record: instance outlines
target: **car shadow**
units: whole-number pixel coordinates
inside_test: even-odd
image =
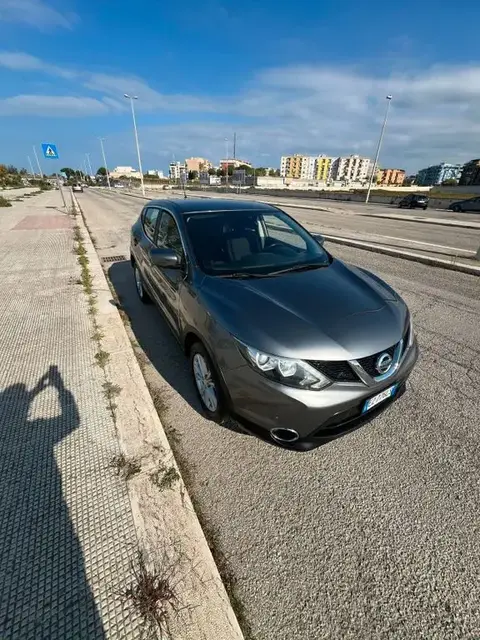
[[[204,415],[193,384],[188,359],[184,354],[181,346],[174,336],[162,314],[155,304],[144,304],[139,300],[134,283],[133,272],[129,261],[112,263],[108,271],[108,275],[120,303],[120,307],[128,316],[131,328],[137,342],[156,370],[167,383],[180,394],[193,410],[203,416]],[[232,431],[247,434],[234,419],[228,417],[222,422],[222,426]]]
[[[57,366],[52,365],[31,391],[23,383],[16,383],[0,391],[0,638],[12,638],[62,640],[68,638],[103,640],[106,636],[85,572],[83,552],[69,513],[69,507],[62,494],[62,478],[55,460],[55,446],[79,427],[80,417],[73,393],[67,389]],[[46,418],[30,418],[33,401],[47,388],[54,389],[58,399],[58,415]],[[46,409],[51,409],[49,400],[45,404]]]

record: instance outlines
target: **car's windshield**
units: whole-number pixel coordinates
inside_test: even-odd
[[[210,275],[222,276],[238,274],[266,275],[286,269],[328,266],[330,260],[329,255],[302,227],[282,211],[273,209],[269,211],[246,210],[193,213],[186,216],[185,221],[187,233],[198,264],[203,271]]]

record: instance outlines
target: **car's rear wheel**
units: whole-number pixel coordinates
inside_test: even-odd
[[[458,213],[461,212],[461,207],[458,205],[456,205],[452,207],[452,209],[453,211]]]
[[[142,303],[146,304],[151,302],[150,296],[148,294],[145,289],[142,275],[136,263],[133,268],[134,272],[135,285],[138,296]]]
[[[190,359],[191,369],[195,387],[204,412],[209,419],[220,423],[226,412],[226,405],[224,397],[215,368],[205,348],[200,342],[195,342],[190,351]]]

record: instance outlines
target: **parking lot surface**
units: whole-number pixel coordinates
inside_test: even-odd
[[[478,639],[480,635],[480,486],[479,482],[480,440],[480,282],[479,278],[346,247],[328,247],[337,257],[372,270],[402,294],[412,310],[421,356],[405,395],[376,420],[354,432],[309,453],[288,452],[254,438],[210,422],[201,415],[186,360],[158,311],[138,302],[128,258],[129,229],[141,209],[142,201],[89,189],[78,197],[101,257],[116,257],[106,268],[128,316],[138,345],[147,357],[146,380],[161,395],[160,413],[182,465],[188,468],[189,490],[238,582],[238,592],[256,640],[299,640],[379,638]]]

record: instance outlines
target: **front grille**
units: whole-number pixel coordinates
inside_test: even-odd
[[[309,361],[309,364],[333,381],[340,382],[354,382],[359,380],[347,361]]]
[[[393,359],[393,356],[395,351],[396,345],[394,345],[387,349],[381,351],[373,355],[358,359],[359,364],[361,365],[366,372],[368,374],[372,377],[375,377],[379,375],[375,365],[379,356],[387,352]]]

